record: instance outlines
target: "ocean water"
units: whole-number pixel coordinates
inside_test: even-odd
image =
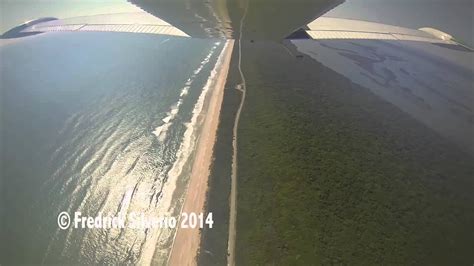
[[[174,230],[130,229],[74,229],[60,230],[57,224],[58,213],[66,211],[72,216],[76,210],[87,216],[124,214],[138,212],[151,216],[175,213],[182,201],[174,193],[186,182],[198,132],[198,117],[207,83],[225,43],[219,41],[122,33],[85,33],[57,33],[38,35],[28,39],[0,46],[1,103],[0,107],[1,151],[1,195],[2,261],[21,263],[132,263],[149,262],[154,254],[166,256]]]

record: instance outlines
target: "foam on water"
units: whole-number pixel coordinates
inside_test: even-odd
[[[173,195],[177,187],[177,182],[183,171],[184,166],[189,160],[197,142],[197,131],[200,126],[198,122],[199,115],[202,114],[204,103],[209,91],[215,83],[217,76],[217,71],[221,66],[226,48],[229,43],[226,42],[220,53],[215,65],[211,72],[209,77],[201,92],[201,93],[192,111],[192,117],[189,123],[186,124],[186,129],[178,151],[177,153],[176,160],[168,173],[168,179],[163,188],[161,201],[156,211],[161,215],[166,214],[172,214],[177,208],[181,209],[182,206],[178,206],[173,202]],[[157,243],[161,243],[173,236],[174,230],[163,230],[159,231],[151,231],[149,240],[144,245],[140,259],[140,264],[150,264],[156,249]],[[206,64],[216,49],[220,42],[216,42],[209,54],[202,62],[202,64]]]
[[[153,133],[162,143],[166,137],[168,130],[172,124],[172,122],[178,113],[183,102],[184,97],[188,94],[189,89],[196,77],[209,62],[212,55],[214,54],[215,50],[220,43],[221,42],[216,42],[214,46],[210,50],[208,54],[201,62],[201,63],[197,69],[193,71],[193,75],[188,79],[184,86],[181,90],[180,97],[176,103],[170,107],[170,111],[167,112],[167,116],[162,119],[163,124],[155,128]]]
[[[178,67],[188,74],[188,78],[183,80],[167,73],[171,69],[164,64],[156,63],[170,61],[171,55],[164,50],[160,53],[150,52],[152,56],[139,54],[126,62],[130,65],[116,64],[107,68],[110,57],[121,59],[113,53],[98,59],[97,69],[104,73],[85,69],[83,75],[91,79],[100,77],[98,88],[106,88],[97,96],[93,89],[90,96],[84,97],[83,102],[75,108],[71,107],[67,115],[56,131],[57,137],[49,144],[47,154],[51,154],[44,160],[51,165],[51,173],[46,175],[41,183],[39,197],[32,210],[48,207],[48,217],[42,220],[36,231],[45,232],[45,228],[51,231],[43,242],[44,250],[40,255],[44,264],[68,257],[85,264],[116,263],[136,263],[140,260],[150,262],[156,246],[162,251],[165,259],[174,230],[144,230],[138,229],[77,230],[70,228],[63,231],[53,225],[50,230],[50,216],[66,211],[71,215],[77,212],[94,217],[100,213],[104,216],[128,216],[131,212],[142,213],[147,217],[160,217],[180,207],[181,200],[171,199],[177,188],[177,181],[184,184],[188,178],[185,174],[197,140],[198,116],[202,112],[204,99],[208,93],[211,80],[215,79],[215,70],[210,73],[211,69],[219,64],[217,51],[221,52],[222,46],[218,43],[196,41],[196,51],[185,52],[181,49],[177,58],[181,61],[189,59],[190,64]],[[143,78],[143,72],[130,70],[144,65],[148,67],[150,77]],[[70,82],[62,81],[65,85],[74,84],[77,88],[90,86],[81,82],[82,78]],[[158,123],[151,136],[150,124],[157,114],[162,114]],[[178,40],[173,40],[178,46],[175,50],[183,47]],[[163,76],[153,75],[155,69]],[[156,47],[154,41],[150,47]],[[173,92],[176,87],[182,89]],[[50,75],[55,78],[55,71]],[[161,113],[164,106],[166,113]]]

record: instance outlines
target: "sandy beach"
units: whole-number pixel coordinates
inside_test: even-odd
[[[219,121],[219,117],[223,95],[231,57],[234,41],[230,39],[221,55],[222,59],[220,68],[218,71],[217,78],[213,86],[203,124],[200,137],[198,144],[185,200],[182,212],[189,213],[193,212],[198,214],[203,212],[208,183],[209,171],[212,161],[213,149],[216,137],[216,133]],[[176,233],[168,263],[170,265],[196,265],[196,257],[200,243],[200,228],[188,229],[179,228]]]

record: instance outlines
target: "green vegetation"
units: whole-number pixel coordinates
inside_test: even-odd
[[[239,130],[239,171],[237,229],[237,265],[310,265],[333,264],[370,265],[402,265],[411,264],[434,265],[471,265],[474,260],[474,172],[473,159],[400,110],[307,57],[299,59],[289,55],[279,43],[256,43],[243,46],[243,67],[247,81],[247,95]]]

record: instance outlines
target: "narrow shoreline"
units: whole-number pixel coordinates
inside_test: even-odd
[[[204,207],[210,171],[210,167],[212,162],[213,149],[216,138],[221,106],[224,92],[224,88],[227,78],[234,41],[229,39],[221,54],[222,60],[215,84],[214,85],[210,97],[196,151],[195,159],[193,163],[190,180],[188,186],[183,207],[182,212],[189,213],[193,212],[197,214],[204,212]],[[178,227],[168,260],[168,265],[197,265],[196,258],[200,243],[200,228],[189,229],[179,228]]]

